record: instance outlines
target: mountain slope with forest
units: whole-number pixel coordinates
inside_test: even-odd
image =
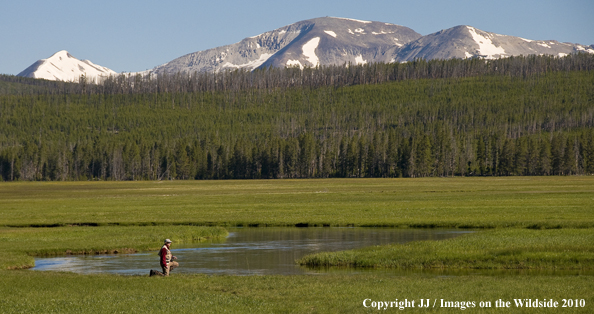
[[[518,57],[485,61],[481,59],[418,61],[401,64],[369,64],[347,67],[328,67],[317,69],[276,69],[159,77],[149,80],[113,78],[101,85],[58,84],[40,91],[27,91],[29,81],[9,83],[24,88],[21,92],[0,96],[0,179],[5,180],[122,180],[362,177],[488,176],[594,174],[594,56],[586,53],[559,58],[544,56]]]

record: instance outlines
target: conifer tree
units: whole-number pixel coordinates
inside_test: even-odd
[[[562,171],[562,174],[569,175],[577,173],[577,161],[576,154],[574,146],[574,139],[568,136],[566,143],[561,167]]]
[[[540,175],[550,175],[552,170],[551,163],[551,147],[547,139],[541,139],[540,144],[539,160],[538,167],[538,171]]]

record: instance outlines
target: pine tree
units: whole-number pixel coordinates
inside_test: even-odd
[[[190,161],[188,155],[187,146],[184,144],[182,144],[177,147],[175,155],[175,165],[176,173],[174,177],[182,180],[186,180],[190,178]]]
[[[358,147],[358,143],[357,138],[353,137],[348,145],[346,163],[346,171],[347,177],[353,177],[357,176],[358,170],[358,166],[359,162],[358,155],[359,150]]]
[[[590,174],[594,174],[594,128],[583,134],[582,139],[582,153],[585,173]]]
[[[551,147],[547,139],[541,139],[540,149],[539,156],[538,171],[540,175],[550,175],[552,170],[551,163]]]
[[[399,154],[398,150],[398,146],[396,137],[395,132],[390,132],[388,136],[388,142],[386,150],[386,160],[385,175],[388,177],[397,177],[401,176],[400,168],[398,166],[398,159],[399,161],[398,154]]]
[[[414,166],[414,157],[411,146],[412,146],[412,137],[410,138],[402,140],[399,150],[400,156],[399,166],[401,170],[402,175],[409,177],[414,177],[415,171]]]
[[[563,160],[564,144],[565,140],[562,134],[557,134],[552,137],[551,143],[551,168],[552,174],[559,175],[563,175]]]
[[[509,139],[505,139],[499,155],[499,162],[498,169],[500,175],[508,176],[514,173],[514,155],[515,150],[514,146],[513,141]]]
[[[566,143],[562,161],[561,170],[562,168],[562,174],[568,175],[577,174],[577,160],[575,151],[574,147],[575,143],[574,139],[572,137],[568,137]]]
[[[422,135],[416,146],[416,160],[415,158],[416,170],[417,176],[424,177],[430,176],[433,171],[433,160],[431,152],[432,152],[432,146],[430,138],[426,135]]]
[[[477,140],[476,159],[478,170],[478,171],[482,177],[486,174],[486,150],[485,143],[483,139],[479,137]]]
[[[528,175],[528,146],[526,138],[521,138],[517,140],[517,144],[515,148],[514,169],[514,174],[519,175]]]
[[[527,161],[526,170],[526,174],[529,175],[538,175],[539,153],[540,153],[538,145],[538,141],[534,138],[530,137],[528,141],[528,147],[527,156],[526,163]]]

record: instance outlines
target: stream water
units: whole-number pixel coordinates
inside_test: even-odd
[[[294,261],[308,254],[326,251],[337,251],[390,243],[402,243],[421,240],[442,240],[458,236],[472,231],[436,229],[400,229],[378,228],[232,228],[228,237],[222,240],[188,244],[173,243],[171,249],[173,255],[177,256],[180,266],[171,273],[197,273],[247,275],[258,274],[316,274],[330,271],[321,269],[311,269],[297,265]],[[147,275],[150,269],[160,270],[159,259],[156,250],[132,254],[94,255],[37,258],[33,270],[46,271],[64,271],[87,274],[92,273],[111,273],[129,275]],[[345,272],[358,273],[366,270],[333,270]]]

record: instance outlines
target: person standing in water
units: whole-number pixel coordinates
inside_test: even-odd
[[[171,255],[170,247],[172,242],[170,239],[166,239],[159,253],[160,259],[160,264],[162,268],[164,277],[165,276],[169,276],[170,273],[174,268],[179,266],[179,262],[173,261],[177,259],[177,257]]]

